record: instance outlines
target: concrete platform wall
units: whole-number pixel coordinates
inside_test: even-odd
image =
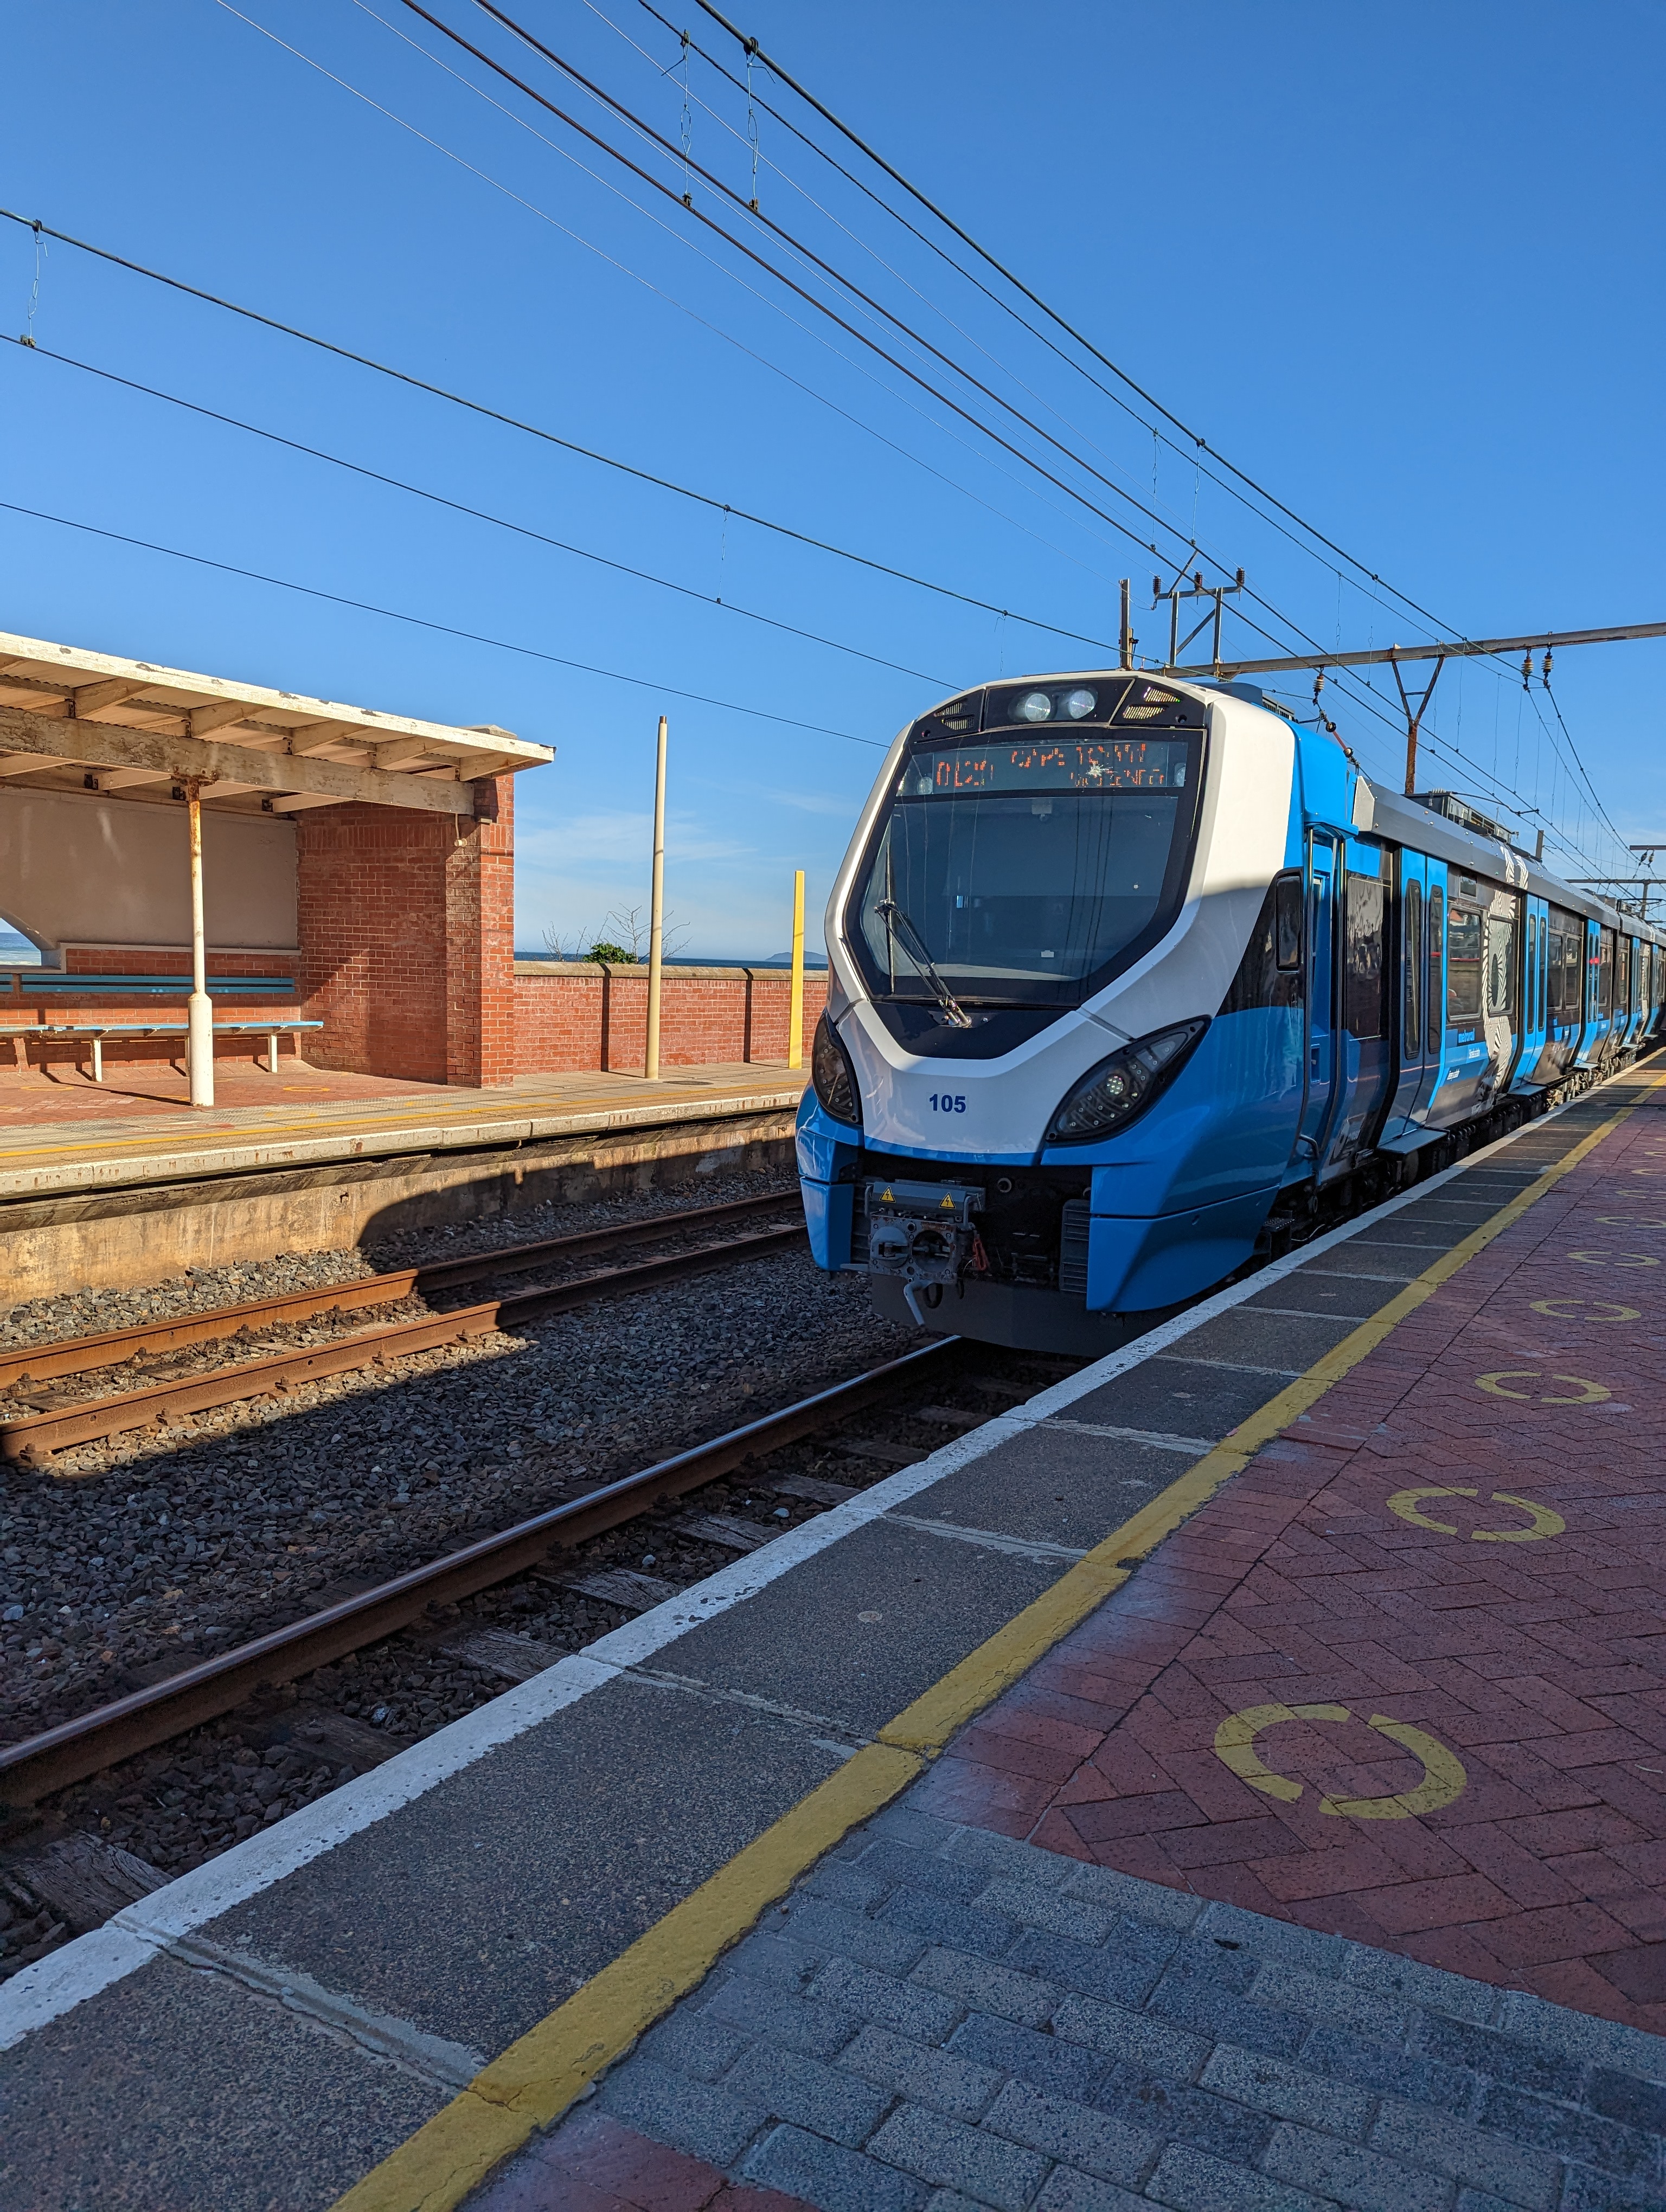
[[[356,1249],[405,1230],[515,1217],[551,1202],[582,1202],[613,1193],[672,1189],[721,1170],[792,1171],[793,1114],[782,1109],[439,1153],[366,1159],[0,1205],[0,1247],[5,1253],[3,1302],[8,1305],[82,1288],[135,1287],[165,1280],[186,1268],[270,1259],[274,1254]]]

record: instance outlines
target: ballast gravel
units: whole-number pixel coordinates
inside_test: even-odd
[[[498,1528],[902,1350],[919,1338],[878,1316],[859,1278],[823,1275],[804,1253],[787,1253],[459,1346],[217,1411],[187,1430],[148,1431],[58,1458],[49,1473],[5,1462],[0,1533],[0,1739],[12,1742],[431,1558],[457,1540]],[[641,1203],[562,1208],[532,1234],[560,1234],[652,1211]],[[222,1269],[211,1299],[194,1282],[174,1291],[181,1305],[265,1295],[271,1279]],[[771,1188],[778,1178],[732,1176],[698,1194],[702,1203]],[[147,1316],[108,1313],[100,1293],[96,1327]],[[500,1242],[526,1240],[524,1216]]]

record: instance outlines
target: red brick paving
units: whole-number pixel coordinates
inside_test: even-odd
[[[647,2137],[600,2112],[581,2112],[506,2166],[468,2201],[468,2212],[812,2212],[802,2201],[775,2191],[735,2183],[715,2166]]]
[[[1658,1564],[1666,1540],[1658,1417],[1666,1372],[1666,1111],[1651,1087],[1627,1121],[1256,1459],[1116,1595],[958,1740],[933,1773],[928,1808],[1061,1851],[1666,2033],[1666,1614]],[[1450,1803],[1402,1818],[1326,1814],[1321,1798],[1389,1796],[1419,1785],[1420,1761],[1365,1723],[1376,1714],[1416,1726],[1456,1755],[1467,1779]],[[1348,1721],[1283,1720],[1257,1735],[1266,1767],[1303,1786],[1294,1802],[1251,1787],[1215,1753],[1214,1730],[1231,1712],[1268,1705],[1345,1705]],[[1529,1525],[1499,1492],[1553,1509],[1566,1528],[1532,1541],[1479,1540],[1474,1532]],[[1419,1502],[1451,1535],[1410,1524],[1387,1507],[1395,1492],[1432,1484],[1479,1492]],[[1561,1405],[1511,1400],[1478,1386],[1490,1374],[1509,1389],[1578,1397],[1582,1382],[1607,1389],[1606,1400]],[[1597,1300],[1634,1310],[1633,1319],[1591,1319]]]

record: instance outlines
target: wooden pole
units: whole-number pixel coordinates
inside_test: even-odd
[[[194,1108],[212,1108],[214,1102],[212,1004],[206,990],[201,812],[198,784],[193,781],[186,785],[189,836],[192,967],[192,989],[188,1001],[187,1048],[190,1103]]]
[[[801,1068],[804,994],[804,946],[805,871],[798,870],[794,876],[791,985],[789,1011],[788,1066],[794,1070]]]
[[[668,726],[666,715],[659,718],[654,819],[645,1077],[649,1082],[659,1079],[663,937],[663,887],[665,802]]]

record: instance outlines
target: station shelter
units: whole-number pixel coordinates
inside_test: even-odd
[[[94,1061],[188,1058],[192,1103],[212,1104],[214,1059],[299,1052],[315,1067],[479,1088],[514,1078],[514,776],[554,755],[489,724],[459,728],[0,632],[0,918],[40,948],[40,966],[0,967],[0,1066]]]

